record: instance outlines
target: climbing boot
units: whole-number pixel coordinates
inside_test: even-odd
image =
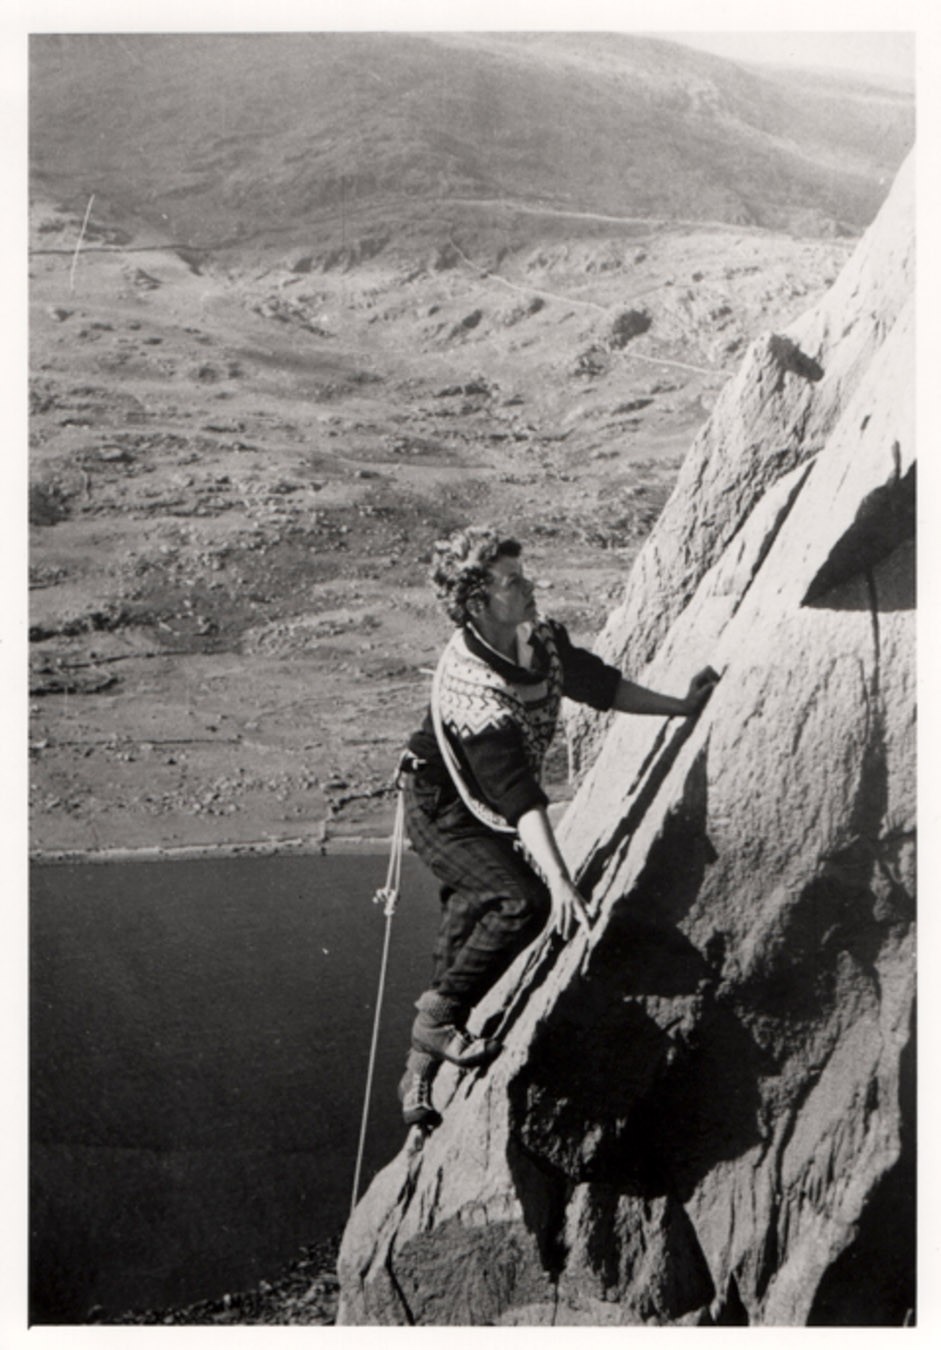
[[[499,1041],[472,1035],[464,1028],[460,1005],[456,1001],[428,990],[416,1003],[418,1014],[412,1026],[411,1041],[413,1049],[423,1052],[438,1061],[445,1060],[462,1068],[480,1067],[492,1061],[501,1049]]]
[[[408,1126],[418,1125],[425,1130],[435,1129],[441,1122],[441,1115],[434,1107],[431,1095],[432,1078],[426,1074],[408,1068],[399,1083],[398,1093],[401,1104],[403,1121]]]

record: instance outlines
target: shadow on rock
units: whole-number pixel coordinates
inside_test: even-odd
[[[807,589],[803,603],[810,607],[838,610],[871,609],[874,614],[912,610],[915,605],[915,561],[913,544],[916,525],[916,500],[915,467],[911,466],[904,476],[897,473],[890,481],[871,492],[861,503],[852,523],[836,542]],[[854,588],[853,579],[865,583]]]
[[[700,954],[675,929],[666,935],[626,922],[622,925],[623,951],[631,950],[618,983],[578,980],[573,983],[534,1043],[528,1064],[509,1086],[513,1134],[527,1154],[573,1182],[600,1181],[642,1196],[685,1195],[719,1162],[740,1156],[758,1140],[759,1077],[768,1065],[738,1018],[713,1000],[711,972]]]

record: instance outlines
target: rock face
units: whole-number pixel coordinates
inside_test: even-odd
[[[479,1009],[475,1023],[506,1038],[503,1053],[485,1074],[443,1070],[434,1086],[444,1123],[422,1143],[416,1132],[359,1203],[342,1241],[340,1322],[347,1324],[706,1325],[902,1324],[914,1307],[914,497],[911,165],[825,302],[788,331],[756,341],[691,452],[673,495],[632,574],[623,606],[610,619],[600,647],[643,683],[674,690],[707,661],[723,678],[698,721],[619,717],[610,724],[559,833],[594,915],[590,935],[530,947]],[[581,725],[582,756],[598,741]]]

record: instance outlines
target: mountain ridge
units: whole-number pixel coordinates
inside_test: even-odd
[[[912,137],[912,101],[886,92],[875,106],[857,83],[766,74],[661,40],[620,34],[302,34],[37,36],[31,40],[31,146],[34,190],[54,190],[77,202],[95,191],[118,212],[168,229],[195,245],[235,230],[277,229],[331,237],[383,219],[394,234],[441,230],[422,216],[429,198],[508,196],[613,214],[680,216],[817,233],[858,231],[871,219]]]

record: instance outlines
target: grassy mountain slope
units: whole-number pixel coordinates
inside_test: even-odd
[[[412,728],[442,631],[423,573],[429,543],[463,520],[486,519],[525,538],[533,572],[577,641],[590,642],[669,491],[681,457],[753,334],[787,323],[834,280],[851,248],[836,232],[868,218],[911,132],[911,98],[855,82],[753,71],[667,43],[609,34],[40,35],[32,40],[31,370],[31,597],[35,848],[230,846],[235,840],[334,838],[387,827],[390,755]],[[204,712],[207,726],[232,728],[224,743],[191,731]],[[90,192],[96,195],[79,259],[75,255]],[[564,746],[549,785],[564,790]],[[794,234],[760,228],[780,218]]]
[[[871,219],[912,137],[912,101],[906,95],[853,82],[750,71],[722,59],[656,40],[609,34],[329,34],[37,36],[31,44],[31,153],[34,187],[74,203],[94,192],[117,213],[192,243],[272,233],[283,239],[308,235],[313,225],[331,238],[351,226],[434,229],[440,202],[490,197],[605,214],[714,220],[815,233],[860,228]]]

